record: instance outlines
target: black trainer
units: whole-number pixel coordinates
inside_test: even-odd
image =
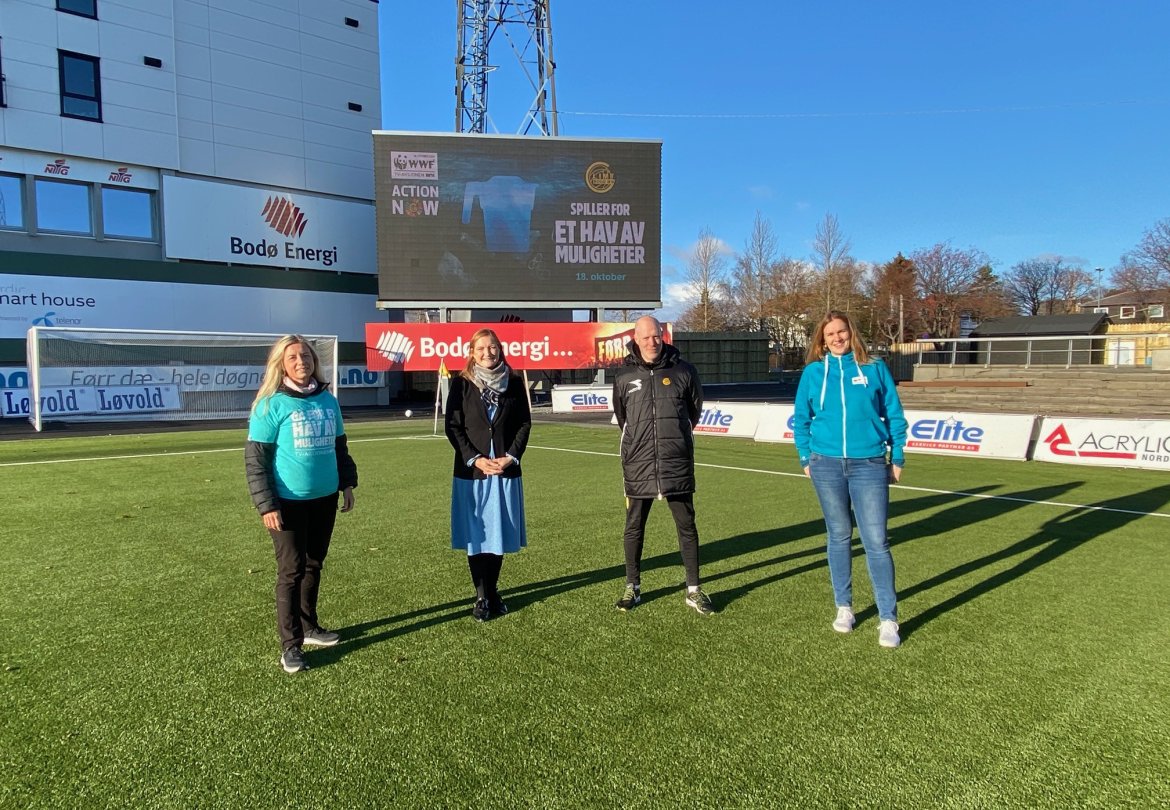
[[[338,633],[332,632],[320,627],[310,629],[305,629],[303,636],[303,645],[327,647],[333,646],[339,643],[340,637]]]
[[[685,601],[688,606],[694,609],[701,615],[708,616],[712,615],[715,611],[712,603],[708,596],[700,589],[687,592]]]
[[[285,672],[292,674],[298,672],[308,669],[301,649],[297,647],[291,647],[283,652],[280,658],[280,663]]]
[[[507,606],[498,593],[489,598],[489,611],[492,617],[504,616],[509,611]]]
[[[628,611],[641,602],[640,591],[640,587],[632,584],[627,584],[621,598],[616,602],[615,607],[620,611]]]
[[[489,606],[488,600],[483,598],[477,598],[472,609],[472,615],[475,620],[479,622],[484,622],[488,620],[491,614]]]

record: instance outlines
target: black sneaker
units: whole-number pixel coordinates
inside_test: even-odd
[[[306,645],[326,647],[333,646],[339,643],[340,637],[338,633],[332,632],[318,626],[317,628],[305,630],[303,636],[303,644]]]
[[[291,647],[283,652],[280,658],[280,663],[285,672],[292,674],[298,672],[309,669],[304,659],[301,649],[296,647]]]
[[[477,598],[472,609],[472,615],[475,620],[479,622],[486,622],[490,617],[491,613],[487,599]]]
[[[712,615],[715,612],[711,601],[707,595],[700,589],[686,594],[686,604],[694,609],[700,614],[706,616]]]
[[[507,606],[498,593],[489,598],[489,611],[492,617],[504,616],[509,611]]]
[[[641,602],[640,591],[640,587],[632,584],[627,584],[621,598],[616,602],[615,607],[620,611],[628,611]]]

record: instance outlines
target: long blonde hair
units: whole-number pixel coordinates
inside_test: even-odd
[[[265,373],[263,381],[252,404],[252,411],[256,410],[257,406],[279,388],[285,377],[283,358],[285,352],[291,345],[303,345],[308,348],[312,356],[314,365],[312,376],[319,386],[323,386],[327,381],[323,375],[319,357],[312,343],[303,336],[296,334],[290,334],[278,339],[271,348],[266,361]]]
[[[806,365],[822,361],[828,351],[824,337],[824,329],[834,320],[843,320],[850,333],[850,343],[854,358],[859,365],[868,364],[871,360],[864,343],[856,327],[848,314],[835,310],[830,310],[822,319],[814,330],[806,356]]]
[[[474,354],[474,347],[477,341],[485,337],[490,337],[497,347],[498,347],[501,361],[506,363],[502,344],[497,335],[492,329],[486,328],[481,328],[474,333],[468,343],[468,358],[466,363],[459,376],[472,382],[475,382],[474,369],[476,365]],[[509,373],[514,374],[511,368]]]

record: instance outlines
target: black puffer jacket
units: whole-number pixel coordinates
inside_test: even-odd
[[[613,396],[615,415],[622,431],[621,454],[626,497],[653,498],[663,496],[695,492],[693,428],[698,423],[702,409],[702,390],[696,369],[684,360],[674,346],[665,343],[656,362],[645,364],[635,343],[631,341],[627,346],[628,354],[614,381]]]

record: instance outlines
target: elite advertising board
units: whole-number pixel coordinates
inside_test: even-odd
[[[469,339],[479,329],[486,328],[494,330],[502,345],[507,362],[514,370],[559,370],[614,367],[621,364],[626,356],[626,345],[633,337],[634,324],[630,323],[370,323],[366,324],[366,366],[369,371],[438,371],[441,367],[454,372],[463,367],[469,355]],[[663,324],[663,340],[671,343],[671,325]]]
[[[216,262],[375,274],[374,207],[367,203],[343,201],[295,192],[167,176],[163,177],[164,247],[166,257]]]
[[[1036,418],[1032,415],[942,412],[907,410],[905,414],[908,423],[906,452],[1025,460]],[[755,437],[756,441],[794,443],[794,408],[790,405],[762,405]]]
[[[907,410],[905,414],[908,424],[906,452],[911,452],[1024,460],[1027,456],[1028,448],[1036,420],[1036,416],[1004,413],[990,414]]]
[[[760,412],[764,405],[749,403],[710,402],[705,403],[698,422],[694,429],[695,434],[747,438],[753,438],[757,430]]]
[[[1170,470],[1170,420],[1109,419],[1044,417],[1033,455],[1034,460],[1101,466]]]
[[[108,279],[4,274],[0,276],[0,338],[24,338],[30,326],[43,326],[240,332],[282,334],[291,333],[336,334],[341,341],[356,342],[363,341],[362,326],[376,310],[374,295],[317,291]]]
[[[605,303],[651,308],[660,306],[661,205],[661,142],[458,134],[374,132],[379,300],[393,306],[485,306],[525,302],[583,306]]]
[[[564,385],[554,387],[551,393],[551,405],[554,413],[574,413],[613,412],[612,393],[612,386]]]

